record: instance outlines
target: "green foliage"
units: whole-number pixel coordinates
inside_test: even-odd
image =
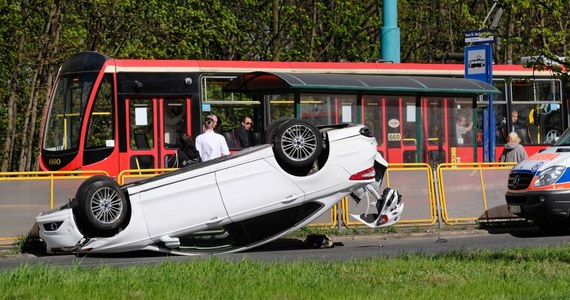
[[[382,1],[372,1],[226,0],[199,1],[189,0],[112,1],[108,0],[78,1],[49,1],[37,2],[0,0],[0,60],[2,64],[0,68],[0,143],[8,153],[0,153],[0,159],[8,164],[8,170],[16,170],[36,164],[19,160],[19,153],[29,151],[37,153],[38,138],[44,104],[47,100],[47,94],[58,68],[65,59],[76,52],[87,50],[96,51],[118,58],[310,61],[374,61],[380,58],[380,33],[382,26]],[[483,22],[495,1],[470,0],[399,0],[398,7],[402,62],[447,62],[449,53],[461,54],[465,45],[463,35],[465,31],[489,26]],[[522,56],[543,55],[569,67],[570,61],[558,57],[570,57],[568,47],[570,21],[566,16],[570,8],[570,2],[565,0],[505,0],[498,2],[505,11],[494,34],[497,38],[494,54],[496,63],[518,62]],[[9,126],[15,132],[24,132],[24,124],[34,122],[30,132],[25,132],[32,140],[34,149],[22,149],[25,142],[10,138]],[[540,64],[538,68],[552,68]]]

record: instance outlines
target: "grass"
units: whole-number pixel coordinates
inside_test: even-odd
[[[91,268],[77,266],[63,267],[40,265],[25,265],[1,273],[0,280],[1,299],[227,299],[447,299],[566,299],[570,286],[570,245],[536,248],[521,248],[496,252],[484,250],[472,252],[452,252],[441,255],[407,255],[396,258],[383,257],[337,262],[264,262],[248,260],[233,262],[217,258],[198,259],[179,263],[169,262],[151,266],[119,267],[104,266]]]

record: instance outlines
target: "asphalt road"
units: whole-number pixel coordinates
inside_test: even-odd
[[[246,259],[265,261],[297,261],[301,260],[322,261],[334,261],[375,257],[379,256],[392,257],[418,253],[433,255],[453,251],[472,251],[480,249],[496,250],[523,247],[537,247],[547,245],[560,245],[570,242],[570,233],[556,234],[545,233],[535,228],[513,228],[503,229],[448,231],[379,235],[369,236],[355,236],[333,237],[334,248],[306,249],[303,245],[303,239],[282,239],[248,252],[218,255],[218,257],[235,261]],[[132,266],[177,261],[186,261],[206,258],[211,256],[165,256],[151,252],[136,252],[116,255],[82,256],[68,255],[46,256],[20,255],[8,255],[0,256],[0,270],[10,269],[23,264],[42,264],[62,266],[78,265],[88,267],[102,265],[125,266]]]

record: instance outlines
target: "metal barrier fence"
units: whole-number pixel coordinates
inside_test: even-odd
[[[442,220],[449,225],[466,222],[517,219],[518,217],[510,214],[507,208],[505,198],[505,194],[507,190],[508,174],[512,168],[517,163],[461,163],[447,164],[440,164],[437,169],[438,187],[442,213]]]
[[[437,221],[436,200],[434,191],[433,174],[429,165],[424,163],[417,164],[390,164],[381,187],[379,193],[386,187],[392,187],[397,189],[401,194],[405,206],[399,224],[432,225]],[[344,203],[343,210],[348,213],[343,214],[343,223],[348,226],[360,225],[360,222],[352,221],[349,217],[350,214],[359,214],[366,213],[368,208],[366,203],[362,201],[358,204],[350,200],[344,199],[342,203]],[[373,213],[376,210],[372,209]]]
[[[80,184],[87,178],[94,175],[108,175],[108,173],[101,171],[74,171],[64,172],[61,171],[57,172],[0,172],[0,241],[5,240],[13,240],[18,236],[25,236],[35,225],[35,217],[43,211],[49,210],[63,205],[75,196],[75,193]]]
[[[504,198],[507,187],[508,174],[514,163],[456,163],[439,165],[435,172],[428,164],[390,164],[379,192],[387,186],[397,188],[403,196],[405,206],[402,218],[397,226],[428,226],[440,221],[448,225],[471,223],[482,221],[502,220],[517,218],[508,212]],[[75,196],[76,190],[85,179],[94,175],[109,175],[103,171],[78,171],[74,172],[0,172],[0,240],[13,240],[20,236],[26,236],[34,226],[35,217],[41,212],[63,205]],[[375,212],[364,200],[357,204],[345,197],[339,204],[331,208],[330,213],[324,214],[310,224],[310,226],[326,227],[361,226],[358,222],[352,220],[349,214],[362,214],[368,211]],[[120,184],[124,184],[173,170],[174,169],[152,169],[148,170],[127,170],[120,173],[117,180]]]

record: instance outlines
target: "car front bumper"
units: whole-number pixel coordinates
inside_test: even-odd
[[[560,190],[558,191],[540,191],[532,192],[528,191],[522,192],[517,192],[507,191],[506,195],[506,200],[510,212],[514,214],[525,218],[531,220],[565,221],[569,219],[570,213],[570,190]]]
[[[36,218],[36,222],[39,228],[39,232],[40,236],[47,246],[47,253],[66,253],[78,251],[80,244],[84,239],[75,222],[72,209],[66,208],[55,211],[50,211],[42,213]]]

